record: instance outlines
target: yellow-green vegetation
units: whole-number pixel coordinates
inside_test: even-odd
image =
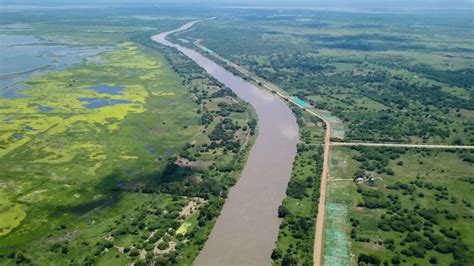
[[[68,69],[34,77],[27,81],[28,87],[22,93],[27,97],[14,99],[0,98],[1,143],[0,156],[0,165],[3,170],[0,174],[0,228],[1,244],[6,252],[23,250],[27,257],[41,263],[40,256],[46,261],[56,252],[55,247],[64,248],[63,254],[70,253],[78,261],[89,252],[79,248],[81,241],[92,241],[105,237],[102,231],[134,204],[143,204],[152,199],[144,194],[122,197],[121,188],[134,189],[139,186],[140,181],[128,181],[142,175],[155,172],[166,165],[166,158],[172,155],[198,132],[199,122],[196,112],[197,107],[186,93],[178,78],[163,59],[155,53],[147,52],[132,43],[122,43],[113,51],[100,54],[98,60],[91,60]],[[98,93],[89,88],[102,84],[124,87],[121,94]],[[106,99],[106,105],[88,106],[84,99]],[[12,254],[12,259],[22,261],[22,253]],[[154,198],[166,209],[166,202]],[[63,264],[66,260],[57,260],[56,264]],[[183,202],[178,198],[172,201]]]
[[[343,265],[349,263],[355,265],[362,263],[397,265],[413,264],[424,265],[436,264],[441,265],[471,265],[474,260],[471,254],[474,249],[472,215],[473,208],[472,197],[473,182],[471,173],[472,165],[469,152],[453,152],[410,149],[364,148],[351,149],[337,147],[332,150],[332,163],[327,206],[327,220],[324,265]],[[390,169],[388,172],[381,168]]]
[[[89,63],[70,69],[34,78],[27,82],[29,89],[24,92],[26,98],[12,99],[0,98],[0,119],[6,121],[2,127],[0,138],[2,146],[0,156],[5,156],[27,143],[33,142],[34,152],[47,153],[48,157],[38,159],[45,163],[54,163],[70,161],[78,151],[87,150],[91,153],[102,148],[93,144],[80,144],[60,149],[36,145],[35,136],[46,135],[52,138],[73,131],[77,133],[82,130],[87,131],[88,126],[97,124],[103,126],[105,130],[112,131],[118,128],[119,122],[125,118],[127,114],[145,112],[144,104],[150,92],[156,89],[131,79],[122,73],[125,68],[130,72],[139,72],[143,71],[146,75],[137,76],[144,81],[157,80],[160,74],[160,64],[140,52],[137,47],[130,43],[126,43],[118,47],[118,51],[104,53],[101,57],[103,63]],[[114,96],[113,99],[130,101],[131,103],[106,106],[99,108],[89,109],[85,108],[81,98],[110,98],[110,96],[97,93],[87,88],[105,80],[113,81],[112,85],[117,84],[125,87],[123,95]],[[48,107],[50,111],[41,113],[39,107]]]
[[[0,237],[7,234],[21,223],[21,221],[25,218],[26,214],[25,210],[23,205],[19,204],[15,204],[10,201],[6,198],[0,196]]]

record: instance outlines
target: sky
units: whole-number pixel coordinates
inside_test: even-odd
[[[234,6],[316,6],[342,7],[385,8],[395,7],[402,8],[464,8],[473,9],[474,4],[474,0],[238,0],[160,0],[0,0],[0,5],[7,4],[19,5],[24,4],[34,5],[47,4],[63,5],[68,4],[74,5],[87,4],[99,4],[97,5],[112,4],[133,3],[137,5],[144,4],[169,4],[186,6],[187,5],[199,5]]]

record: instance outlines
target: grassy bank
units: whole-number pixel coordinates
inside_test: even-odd
[[[300,138],[302,142],[298,145],[297,154],[293,166],[291,177],[286,192],[286,196],[278,210],[278,215],[282,220],[277,241],[276,246],[272,253],[273,265],[313,265],[314,232],[319,196],[319,188],[322,165],[323,148],[319,145],[310,145],[322,135],[323,130],[322,126],[314,123],[314,119],[302,113],[299,109],[294,109],[300,128]]]

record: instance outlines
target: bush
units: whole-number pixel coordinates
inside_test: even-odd
[[[380,265],[381,263],[380,259],[376,256],[374,255],[360,254],[358,258],[358,264],[361,265],[367,264],[368,265]]]
[[[391,263],[395,265],[399,265],[401,262],[400,257],[401,256],[397,255],[393,257],[392,256]]]
[[[297,260],[289,254],[287,254],[289,253],[285,254],[282,260],[282,261],[281,265],[284,266],[290,266],[297,265]]]
[[[287,216],[289,213],[289,211],[286,206],[282,205],[280,205],[278,209],[278,216],[279,218],[283,218]]]
[[[140,254],[139,250],[135,249],[137,248],[132,248],[130,252],[129,251],[129,255],[132,257],[135,257],[139,255]]]
[[[274,248],[271,255],[272,260],[275,260],[273,261],[279,260],[282,256],[282,251],[280,249],[276,248]]]
[[[158,248],[161,250],[165,250],[165,249],[169,248],[169,246],[168,242],[165,242],[163,241],[158,244]]]

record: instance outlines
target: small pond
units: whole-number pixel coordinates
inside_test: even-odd
[[[79,98],[79,101],[87,103],[83,105],[88,109],[94,109],[112,105],[120,104],[124,104],[131,103],[130,101],[126,100],[118,99],[98,98]]]
[[[124,91],[124,86],[117,86],[101,85],[97,85],[89,88],[90,89],[100,94],[118,95],[122,95]]]

